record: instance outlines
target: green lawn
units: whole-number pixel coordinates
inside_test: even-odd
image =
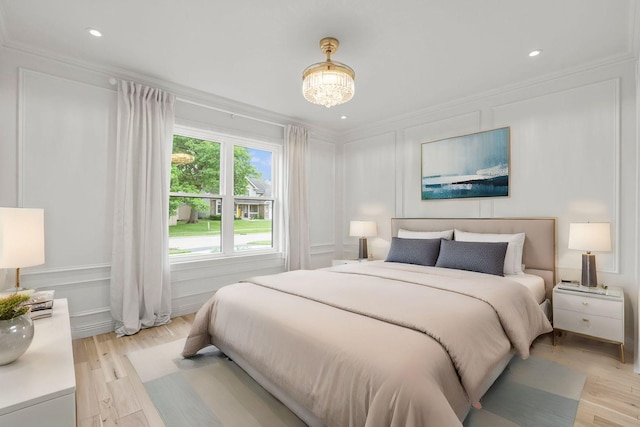
[[[187,224],[181,221],[177,225],[169,227],[169,237],[175,237],[213,235],[220,235],[221,221],[209,220],[201,220],[196,224]],[[271,232],[272,225],[270,220],[236,220],[234,223],[234,230],[235,234],[247,234],[267,232]]]

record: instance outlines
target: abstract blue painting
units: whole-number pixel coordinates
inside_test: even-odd
[[[509,197],[509,159],[510,127],[497,129],[430,142],[422,143],[422,149],[421,192],[423,200],[469,198],[490,197]]]

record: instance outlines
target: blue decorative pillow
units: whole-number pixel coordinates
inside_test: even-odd
[[[472,271],[502,276],[504,275],[504,261],[508,244],[507,242],[469,242],[442,240],[439,255],[435,266],[440,267]]]
[[[435,266],[440,250],[440,243],[441,239],[408,239],[393,237],[389,253],[385,261],[388,262],[395,262],[428,266]]]

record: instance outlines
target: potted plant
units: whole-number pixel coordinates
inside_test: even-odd
[[[6,365],[18,359],[27,349],[31,343],[34,333],[33,323],[29,315],[30,308],[24,304],[30,299],[29,295],[15,293],[5,297],[0,297],[0,365]]]

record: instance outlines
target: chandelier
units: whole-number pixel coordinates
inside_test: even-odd
[[[192,163],[195,161],[195,157],[193,155],[186,153],[172,153],[171,163],[179,165],[182,165]]]
[[[338,62],[331,61],[331,55],[337,51],[340,42],[334,38],[326,37],[319,42],[323,53],[327,55],[327,61],[314,64],[306,68],[303,73],[303,85],[302,89],[305,99],[312,103],[322,105],[328,108],[340,104],[347,102],[353,97],[355,89],[354,81],[355,73],[349,66]]]

